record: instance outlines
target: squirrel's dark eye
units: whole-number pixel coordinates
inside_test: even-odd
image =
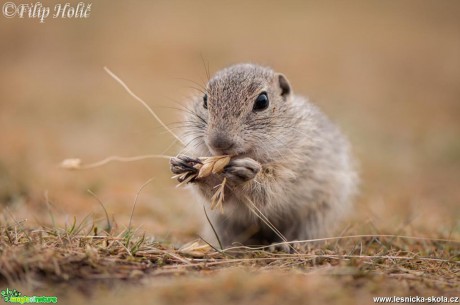
[[[206,110],[208,108],[207,101],[208,97],[206,93],[203,97],[203,106]]]
[[[269,100],[266,92],[262,92],[257,98],[254,104],[253,109],[255,111],[261,111],[267,109],[269,105]]]

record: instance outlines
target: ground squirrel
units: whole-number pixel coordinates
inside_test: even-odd
[[[185,116],[183,137],[187,145],[181,155],[171,159],[171,171],[177,175],[191,169],[197,157],[220,155],[233,155],[231,161],[222,174],[194,180],[190,184],[207,208],[207,213],[223,245],[227,247],[235,243],[247,245],[269,245],[278,242],[282,239],[248,208],[248,200],[252,201],[257,207],[288,241],[312,239],[329,235],[338,218],[351,209],[350,198],[356,190],[357,178],[353,166],[348,142],[336,126],[313,104],[303,97],[294,94],[286,77],[268,68],[252,64],[238,64],[219,71],[208,82],[203,95],[194,97],[191,107]],[[227,178],[223,211],[208,209],[210,199],[223,178]],[[209,225],[207,238],[213,238]]]

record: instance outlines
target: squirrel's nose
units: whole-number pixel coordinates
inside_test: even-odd
[[[224,133],[222,132],[217,132],[219,133],[214,133],[210,136],[209,140],[209,144],[213,150],[219,153],[226,154],[226,150],[227,151],[233,148],[235,144],[233,140]]]

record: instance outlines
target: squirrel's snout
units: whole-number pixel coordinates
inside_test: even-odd
[[[209,148],[216,154],[223,154],[221,155],[228,154],[235,147],[235,143],[228,135],[223,132],[218,132],[211,134],[209,137]]]

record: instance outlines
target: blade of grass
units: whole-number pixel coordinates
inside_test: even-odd
[[[217,240],[219,244],[221,250],[223,250],[223,246],[219,237],[216,230],[215,229],[213,225],[208,216],[205,206],[203,204],[203,208],[205,216],[212,229]]]
[[[88,193],[92,195],[101,206],[105,214],[107,223],[106,231],[110,234],[112,227],[107,211],[101,200],[96,196],[96,194],[89,189],[88,188]]]

